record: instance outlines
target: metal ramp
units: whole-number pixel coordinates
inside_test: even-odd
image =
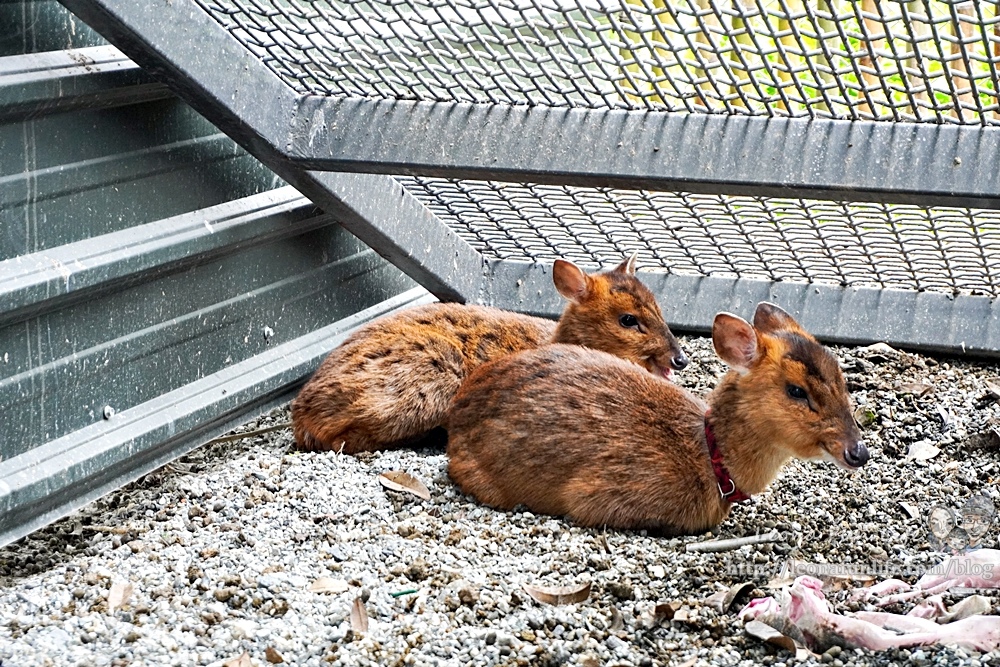
[[[585,262],[610,261],[637,249],[647,279],[662,297],[669,323],[680,329],[705,330],[717,310],[744,312],[759,298],[777,299],[826,340],[854,343],[877,340],[928,350],[994,355],[1000,348],[1000,329],[994,308],[1000,240],[1000,111],[997,104],[998,2],[909,2],[657,0],[442,0],[177,0],[156,6],[122,0],[63,0],[65,4],[321,207],[348,220],[351,231],[440,298],[483,302],[535,313],[555,314],[559,303],[548,288],[545,264],[558,255]]]
[[[433,298],[337,224],[336,220],[286,184],[54,0],[0,0],[0,271],[0,455],[0,544],[5,544],[158,467],[210,439],[291,398],[303,380],[350,329],[381,313]]]

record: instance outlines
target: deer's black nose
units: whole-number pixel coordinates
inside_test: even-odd
[[[689,359],[685,356],[683,352],[679,352],[671,358],[670,363],[673,369],[678,370],[682,370],[687,367],[689,363]]]
[[[844,449],[844,459],[847,464],[854,468],[858,468],[864,465],[869,459],[869,451],[863,442],[860,441]]]

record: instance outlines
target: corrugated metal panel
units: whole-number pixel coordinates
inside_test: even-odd
[[[256,412],[286,398],[351,327],[392,308],[427,297],[414,284],[164,89],[54,2],[0,2],[0,222],[0,405],[0,545],[165,462]]]

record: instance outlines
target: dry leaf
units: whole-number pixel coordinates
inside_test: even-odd
[[[670,620],[674,618],[675,613],[680,607],[682,603],[674,601],[675,602],[657,604],[654,609],[654,619],[658,624],[665,620]]]
[[[899,386],[897,393],[904,394],[911,394],[917,397],[920,397],[932,390],[932,386],[923,382],[917,382],[915,383],[904,383]]]
[[[624,629],[624,619],[621,613],[616,607],[611,607],[611,616],[610,631],[617,633]]]
[[[111,586],[107,600],[107,610],[109,614],[113,614],[118,608],[126,604],[133,591],[133,585],[129,582],[114,581]]]
[[[430,493],[426,486],[418,479],[409,473],[402,471],[388,471],[379,475],[378,479],[382,486],[390,490],[409,493],[424,500],[430,500]]]
[[[311,592],[322,593],[341,593],[346,592],[349,588],[347,582],[341,579],[336,579],[328,577],[321,577],[310,584],[309,589]]]
[[[751,620],[744,625],[745,630],[749,635],[795,654],[798,647],[793,639],[783,634],[765,623],[755,620]]]
[[[355,599],[351,609],[350,615],[351,627],[354,632],[363,634],[368,632],[368,615],[361,597],[359,597]]]
[[[1000,448],[1000,423],[995,420],[990,420],[981,431],[970,436],[967,442],[967,446],[974,449],[987,449],[994,450]]]
[[[898,504],[905,512],[909,517],[911,519],[915,519],[919,517],[919,511],[917,507],[909,503],[900,501]]]
[[[588,599],[591,589],[591,582],[582,584],[556,587],[538,587],[524,584],[523,588],[532,598],[541,603],[557,606],[582,602]]]
[[[284,662],[283,656],[274,648],[269,645],[265,650],[265,658],[269,663],[274,664],[279,664]]]
[[[223,667],[252,667],[252,663],[248,652],[244,650],[244,653],[223,663]]]
[[[692,617],[691,611],[687,606],[682,606],[675,610],[672,620],[686,623],[690,621]]]
[[[753,582],[744,582],[729,587],[728,589],[718,591],[705,600],[705,604],[714,608],[720,613],[726,613],[735,601],[742,595],[746,594],[754,588]]]
[[[943,624],[958,621],[974,615],[985,614],[989,613],[992,608],[992,601],[988,598],[977,594],[963,599],[952,607],[947,613],[935,619],[939,623]]]
[[[854,410],[854,418],[859,427],[865,428],[873,423],[877,417],[876,413],[867,406],[860,406]]]
[[[883,342],[878,342],[862,348],[862,349],[870,352],[886,354],[894,356],[899,354],[899,351]]]
[[[941,450],[926,440],[911,444],[906,457],[918,460],[928,460],[938,455]]]
[[[987,391],[994,399],[1000,400],[1000,384],[998,384],[999,380],[987,380],[985,383]]]

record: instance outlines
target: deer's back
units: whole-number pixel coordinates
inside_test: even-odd
[[[480,306],[453,304],[432,304],[409,309],[375,321],[356,331],[326,358],[291,406],[297,442],[306,449],[340,449],[348,453],[385,448],[412,440],[441,424],[452,399],[464,377],[478,365],[495,358],[546,343],[555,330],[555,322]]]
[[[704,403],[670,382],[651,375],[638,366],[605,353],[564,345],[550,345],[486,364],[472,373],[461,387],[449,412],[449,473],[464,491],[493,506],[509,509],[521,503],[536,512],[569,516],[582,525],[607,525],[628,528],[659,528],[674,532],[698,530],[704,510],[689,510],[718,498],[703,438]]]

